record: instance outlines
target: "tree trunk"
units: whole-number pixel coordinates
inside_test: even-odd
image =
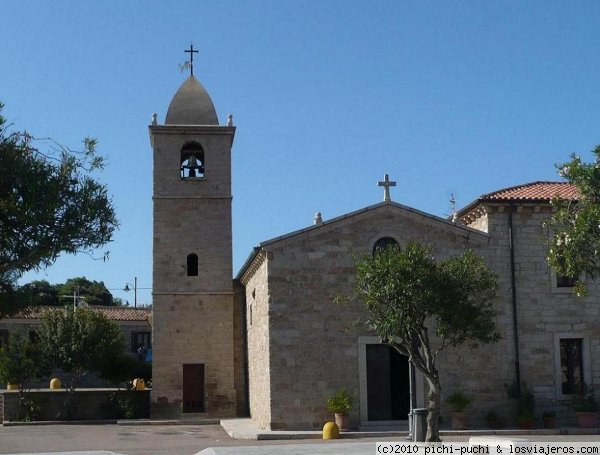
[[[427,375],[426,377],[428,385],[428,404],[427,427],[426,442],[440,442],[441,440],[439,436],[439,424],[441,393],[441,388],[437,371],[435,369],[432,375]]]

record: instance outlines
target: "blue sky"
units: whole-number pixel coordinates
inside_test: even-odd
[[[528,181],[558,179],[553,165],[576,152],[589,159],[589,151],[600,142],[600,96],[599,92],[600,2],[517,1],[217,1],[61,1],[51,2],[15,0],[2,3],[2,57],[0,61],[0,100],[5,103],[4,115],[18,128],[76,148],[85,135],[98,138],[100,152],[108,157],[108,166],[100,176],[112,194],[121,225],[111,244],[109,262],[94,261],[85,255],[63,257],[47,270],[23,276],[22,283],[39,277],[56,283],[77,275],[105,282],[115,295],[133,302],[133,295],[117,291],[137,276],[139,288],[151,288],[152,247],[151,152],[147,128],[154,111],[162,122],[171,98],[186,76],[177,67],[187,59],[183,51],[192,41],[197,49],[194,72],[211,95],[222,124],[231,112],[237,129],[233,152],[233,230],[235,274],[256,243],[310,225],[317,210],[327,219],[381,201],[383,193],[375,184],[387,173],[398,182],[391,195],[395,201],[441,216],[450,214],[450,194],[454,192],[459,208],[484,193]],[[151,303],[150,289],[139,289],[139,303]]]

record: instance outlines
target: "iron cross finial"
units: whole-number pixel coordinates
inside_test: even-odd
[[[192,77],[193,75],[193,57],[194,53],[198,53],[199,52],[198,50],[194,50],[193,45],[193,43],[190,44],[190,48],[191,49],[183,51],[186,53],[190,53],[190,70]]]

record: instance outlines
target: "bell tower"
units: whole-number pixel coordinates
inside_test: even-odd
[[[212,100],[193,73],[181,86],[169,105],[164,124],[159,125],[155,114],[149,129],[153,153],[153,379],[152,402],[153,415],[175,417],[190,413],[200,413],[207,416],[236,416],[236,388],[234,376],[234,295],[232,281],[232,227],[231,150],[235,132],[230,120],[227,126],[220,126]]]

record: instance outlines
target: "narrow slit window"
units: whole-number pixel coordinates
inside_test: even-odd
[[[196,254],[192,253],[187,256],[187,276],[198,276],[198,257]]]

